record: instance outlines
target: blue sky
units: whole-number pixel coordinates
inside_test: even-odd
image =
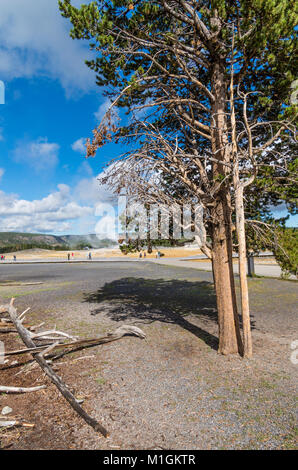
[[[5,104],[0,106],[0,231],[21,231],[55,233],[94,233],[98,219],[95,215],[95,206],[106,202],[111,196],[105,187],[100,187],[96,177],[103,169],[105,164],[120,153],[121,149],[111,144],[100,150],[95,159],[84,159],[83,139],[91,136],[91,132],[103,115],[108,103],[95,83],[95,76],[83,62],[91,56],[87,45],[69,38],[69,22],[61,17],[56,0],[1,0],[0,33],[0,79],[5,83]],[[81,4],[80,0],[75,0],[73,4]],[[289,225],[295,224],[292,217]]]
[[[106,163],[121,151],[114,145],[105,146],[94,159],[84,159],[84,143],[101,119],[109,103],[95,84],[95,76],[83,62],[91,56],[87,45],[69,38],[70,23],[61,17],[56,0],[1,0],[0,33],[0,79],[5,85],[5,104],[0,105],[0,230],[57,233],[93,233],[98,219],[95,215],[96,205],[106,202],[111,196],[105,187],[100,187],[97,178]]]

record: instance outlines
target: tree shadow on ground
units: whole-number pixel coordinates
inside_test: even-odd
[[[216,351],[218,347],[218,338],[207,331],[192,323],[185,318],[190,315],[197,317],[201,323],[217,322],[216,298],[212,283],[204,281],[194,282],[175,280],[132,278],[123,278],[106,284],[96,292],[84,294],[84,302],[100,304],[104,302],[110,304],[105,314],[114,321],[135,321],[145,323],[150,323],[156,321],[167,323],[176,324],[195,335]],[[92,311],[92,315],[102,313],[102,306],[98,306]]]

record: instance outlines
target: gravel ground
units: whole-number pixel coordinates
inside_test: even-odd
[[[0,266],[0,305],[14,295],[19,309],[31,306],[33,311],[28,318],[33,323],[46,322],[46,326],[55,326],[83,338],[104,334],[124,324],[134,324],[148,334],[146,340],[128,337],[114,343],[78,352],[63,359],[58,365],[59,373],[79,398],[83,398],[86,410],[106,426],[111,433],[108,439],[102,438],[80,420],[51,384],[44,390],[29,395],[0,397],[0,410],[7,405],[13,409],[12,415],[36,424],[33,430],[14,430],[0,434],[1,446],[13,449],[257,449],[297,449],[296,405],[297,401],[297,366],[291,362],[291,342],[298,339],[296,299],[297,293],[297,282],[261,278],[249,280],[254,346],[253,360],[245,360],[237,356],[225,357],[217,354],[216,307],[211,274],[192,269],[162,266],[143,262],[139,263],[106,263],[102,265],[12,266]],[[48,382],[36,367],[16,376],[21,367],[18,363],[14,368],[2,366],[1,383],[8,385],[35,385]],[[15,335],[2,335],[1,340],[11,349],[21,344]],[[42,285],[23,286],[8,284],[7,280],[20,282],[43,281]]]

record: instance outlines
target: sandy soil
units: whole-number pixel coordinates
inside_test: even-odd
[[[80,259],[81,260],[85,258],[87,259],[89,251],[85,250],[63,251],[56,251],[36,249],[28,250],[11,253],[5,255],[6,260],[11,260],[15,254],[19,260],[30,260],[30,261],[43,259],[44,260],[55,260],[53,259],[62,260],[66,260],[69,252],[72,260]],[[186,246],[187,247],[160,248],[160,252],[162,253],[164,258],[184,258],[201,255],[202,253],[200,249]],[[127,255],[124,255],[119,248],[110,248],[96,249],[90,250],[92,254],[93,259],[121,257],[124,259],[134,259],[139,258],[139,253],[131,253]],[[255,264],[268,264],[277,265],[277,264],[274,258],[255,258]],[[146,258],[156,258],[157,251],[155,248],[151,254],[146,253]],[[198,262],[198,263],[207,261],[205,260],[191,260]],[[238,263],[238,259],[233,259],[234,263]]]
[[[39,259],[66,259],[69,252],[71,255],[71,259],[83,258],[87,258],[89,252],[88,250],[58,251],[35,249],[30,250],[26,250],[13,253],[9,253],[5,255],[7,260],[13,258],[14,254],[18,258],[30,260]],[[133,253],[126,255],[123,254],[119,248],[110,248],[94,249],[90,250],[93,258],[112,257],[135,258],[139,258],[139,253]],[[164,257],[182,257],[193,256],[201,254],[200,250],[196,248],[182,248],[163,248],[159,250],[166,256]],[[157,253],[157,249],[154,249],[152,254],[145,253],[147,258],[155,258]]]

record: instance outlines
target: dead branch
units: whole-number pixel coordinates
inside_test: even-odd
[[[104,437],[108,437],[108,431],[97,421],[89,415],[86,412],[80,405],[76,399],[61,379],[61,378],[57,376],[53,370],[44,358],[42,353],[35,353],[31,352],[33,357],[45,373],[72,407],[85,421],[88,424],[96,431],[101,433]],[[27,347],[28,348],[35,348],[35,345],[28,330],[24,327],[18,318],[17,312],[13,305],[14,298],[12,300],[9,307],[9,313],[10,317],[14,324],[22,340]]]
[[[13,351],[7,351],[3,353],[0,353],[0,357],[7,356],[12,356],[25,354],[33,352],[40,352],[44,351],[44,350],[47,345],[43,345],[43,346],[31,348],[22,349]],[[16,330],[15,330],[16,332],[18,331]]]
[[[47,356],[54,360],[58,359],[67,354],[84,349],[92,347],[103,344],[109,343],[120,339],[125,336],[136,336],[142,339],[146,337],[145,333],[137,327],[128,325],[129,326],[123,325],[115,330],[113,333],[108,333],[108,335],[99,338],[91,339],[84,340],[71,343],[61,344],[63,345],[57,345],[57,348],[66,348],[67,350],[62,352],[57,355],[51,355]]]
[[[75,341],[70,343],[58,344],[45,344],[41,346],[36,346],[27,348],[13,351],[7,351],[4,353],[0,353],[0,357],[3,356],[12,356],[36,352],[43,352],[43,356],[50,357],[56,359],[60,358],[65,355],[80,350],[112,342],[120,339],[125,336],[136,336],[142,339],[146,337],[145,333],[139,328],[134,326],[129,326],[123,325],[115,330],[113,333],[108,333],[108,335],[97,338],[88,339],[79,341]],[[56,354],[47,355],[44,348],[51,347],[51,349],[65,349],[61,354],[55,355]]]
[[[131,325],[126,326],[124,325],[118,328],[113,332],[101,337],[78,341],[76,340],[70,343],[60,343],[66,339],[73,339],[75,338],[63,332],[55,330],[46,331],[38,333],[32,333],[23,325],[24,315],[28,310],[19,315],[13,305],[14,299],[12,299],[11,303],[8,307],[4,307],[9,315],[9,320],[12,324],[27,348],[18,350],[1,353],[0,356],[12,356],[30,353],[35,361],[41,368],[76,412],[91,426],[106,437],[108,436],[108,431],[99,423],[85,412],[81,407],[79,403],[60,378],[55,373],[46,358],[50,358],[57,359],[72,352],[102,344],[109,343],[120,339],[125,336],[136,336],[142,339],[146,337],[145,333],[139,328]],[[24,393],[37,390],[44,388],[44,386],[27,389],[19,387],[7,387],[1,386],[0,391],[7,393]],[[36,345],[34,341],[46,340],[47,344]],[[59,353],[53,353],[53,349],[64,349]]]
[[[0,384],[0,393],[9,393],[13,394],[24,393],[29,393],[33,392],[46,388],[46,386],[45,385],[34,387],[27,387],[29,388],[20,387],[2,386]]]

